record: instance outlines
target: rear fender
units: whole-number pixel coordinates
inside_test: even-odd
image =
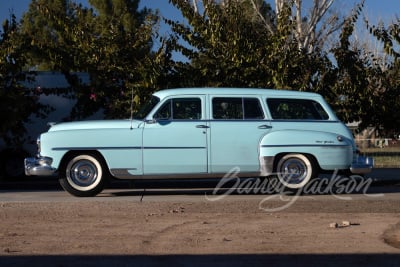
[[[262,138],[260,145],[260,159],[265,172],[269,172],[273,171],[273,167],[278,155],[282,155],[290,153],[298,153],[308,155],[312,155],[321,169],[327,170],[344,169],[348,169],[351,165],[353,154],[351,140],[343,136],[329,132],[301,130],[282,130],[269,133]]]

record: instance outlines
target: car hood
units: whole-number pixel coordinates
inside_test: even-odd
[[[54,124],[50,127],[49,132],[56,131],[80,130],[93,129],[121,129],[138,128],[144,121],[132,120],[96,120],[94,121],[84,121],[70,122],[60,123]]]

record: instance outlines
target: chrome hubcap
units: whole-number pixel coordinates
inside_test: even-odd
[[[88,161],[79,161],[74,164],[71,169],[70,174],[71,180],[77,185],[84,187],[92,185],[96,180],[98,176],[97,169],[95,165],[92,162]]]
[[[287,159],[283,164],[281,168],[281,172],[280,174],[283,179],[286,183],[293,184],[298,184],[302,182],[304,180],[308,173],[307,171],[307,167],[304,162],[301,161],[297,159]]]

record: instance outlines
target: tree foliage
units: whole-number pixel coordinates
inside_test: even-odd
[[[385,66],[380,66],[381,72],[379,83],[376,84],[375,93],[380,100],[375,103],[376,108],[376,112],[372,114],[373,120],[373,124],[388,131],[393,131],[398,133],[400,130],[400,115],[398,111],[400,110],[400,31],[400,19],[398,18],[386,28],[382,22],[379,26],[370,25],[368,21],[366,21],[367,27],[375,38],[383,43],[384,51],[390,58]]]
[[[77,103],[74,107],[72,117],[79,118],[86,117],[99,109],[103,109],[107,117],[117,118],[129,116],[130,111],[130,102],[133,93],[139,106],[146,96],[157,88],[157,84],[162,72],[163,51],[152,52],[152,35],[158,20],[157,16],[149,9],[138,10],[139,0],[90,0],[91,9],[67,0],[33,0],[28,11],[23,17],[22,32],[31,44],[30,50],[33,60],[31,64],[48,67],[63,73],[69,82],[76,90]],[[90,74],[90,85],[80,83],[79,78],[72,74],[76,71],[83,71]]]
[[[26,64],[26,44],[19,34],[19,26],[14,15],[11,15],[11,21],[7,20],[3,22],[3,30],[0,36],[0,126],[0,139],[4,140],[9,145],[18,147],[25,141],[23,137],[26,130],[25,123],[28,122],[30,115],[45,116],[46,106],[38,104],[37,99],[37,95],[33,92],[24,88],[20,83],[26,79],[23,69]]]
[[[374,59],[364,56],[370,52],[353,44],[351,40],[364,5],[364,0],[356,5],[352,13],[341,21],[338,16],[332,12],[333,24],[325,23],[317,31],[317,26],[333,1],[315,1],[310,17],[300,20],[301,1],[277,1],[275,13],[265,1],[255,0],[240,1],[232,0],[217,1],[202,0],[203,10],[196,0],[194,4],[184,0],[169,0],[181,11],[188,23],[167,20],[174,33],[168,44],[189,58],[191,64],[176,64],[181,82],[185,85],[194,86],[220,86],[278,88],[319,92],[331,103],[341,119],[346,122],[362,122],[362,128],[372,125],[384,125],[389,128],[388,122],[393,118],[392,108],[398,106],[398,101],[392,88],[395,82],[389,82],[386,71],[382,70]],[[396,55],[393,44],[398,28],[392,25],[389,30],[373,29],[385,43],[387,52]],[[339,39],[330,51],[323,50],[323,43],[329,34],[340,29]],[[294,15],[292,10],[297,10]]]
[[[337,64],[333,71],[334,77],[332,84],[327,84],[324,86],[331,86],[332,90],[335,94],[335,99],[331,99],[332,104],[335,106],[341,119],[347,122],[362,121],[369,124],[369,119],[365,117],[367,109],[371,108],[373,97],[373,93],[372,82],[367,79],[375,71],[372,65],[369,69],[366,63],[361,56],[364,51],[352,47],[350,39],[354,31],[356,23],[363,7],[363,2],[354,11],[352,15],[344,21],[344,25],[341,31],[337,46],[332,50]]]
[[[360,1],[350,16],[342,19],[334,12],[328,13],[334,0],[314,1],[310,12],[305,17],[302,13],[302,0],[276,0],[275,9],[265,0],[168,0],[181,11],[185,21],[177,21],[172,18],[163,18],[173,31],[170,35],[160,39],[161,46],[155,51],[153,47],[160,21],[159,13],[146,9],[139,10],[139,0],[89,0],[90,5],[86,7],[69,0],[32,0],[28,11],[24,15],[19,26],[15,19],[4,24],[0,42],[0,52],[1,114],[13,113],[12,122],[2,122],[0,133],[4,136],[7,131],[23,131],[22,122],[34,111],[47,111],[38,105],[33,94],[20,89],[18,81],[24,80],[22,69],[52,70],[63,72],[74,91],[77,102],[73,110],[72,118],[83,118],[102,108],[110,119],[130,116],[132,102],[134,111],[156,90],[161,88],[198,86],[275,88],[318,92],[324,96],[345,122],[362,121],[362,127],[372,125],[395,129],[400,121],[399,102],[400,53],[399,20],[388,27],[367,25],[373,36],[383,43],[386,53],[392,57],[390,64],[382,68],[368,51],[351,43],[356,23],[361,15],[364,1]],[[336,30],[340,32],[332,50],[325,50],[324,42]],[[87,72],[90,76],[90,84],[82,83],[74,73],[78,71]],[[174,61],[172,55],[175,51],[187,57],[187,61]],[[7,102],[13,105],[2,105]]]
[[[257,13],[256,15],[251,0],[245,1],[227,0],[220,3],[216,1],[208,0],[203,1],[204,13],[196,12],[197,7],[184,0],[170,0],[180,10],[186,19],[188,24],[170,20],[165,21],[172,27],[174,34],[169,41],[173,48],[189,58],[191,64],[177,65],[178,71],[182,80],[182,84],[192,86],[224,86],[280,88],[306,90],[315,71],[314,66],[318,65],[310,63],[317,58],[307,54],[305,50],[299,48],[298,44],[292,33],[292,25],[290,19],[290,6],[286,5],[277,18],[270,5],[263,1],[259,1]],[[266,20],[274,24],[275,32],[266,31],[263,26]]]

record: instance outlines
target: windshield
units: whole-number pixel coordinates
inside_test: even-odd
[[[133,118],[139,120],[143,120],[152,109],[158,104],[160,100],[158,97],[154,96],[152,96],[150,100],[140,108],[138,112],[133,116]]]

